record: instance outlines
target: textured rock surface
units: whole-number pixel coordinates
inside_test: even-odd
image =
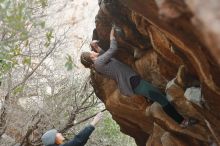
[[[220,59],[219,54],[220,50],[219,43],[220,37],[219,12],[220,3],[216,0],[212,0],[208,2],[204,0],[181,0],[179,1],[171,0],[99,0],[100,9],[96,17],[96,32],[93,33],[93,39],[99,39],[102,48],[107,50],[109,46],[109,34],[111,27],[113,21],[122,28],[125,33],[125,37],[119,43],[120,50],[115,57],[124,63],[128,64],[144,78],[159,88],[168,95],[169,100],[173,103],[180,113],[187,117],[192,116],[199,119],[199,124],[195,126],[185,129],[180,128],[171,118],[166,115],[157,103],[151,103],[147,101],[142,97],[137,96],[133,97],[126,97],[120,94],[114,81],[111,80],[93,71],[91,72],[92,80],[92,84],[98,97],[105,103],[106,107],[111,113],[114,120],[121,126],[121,131],[135,138],[137,145],[142,146],[208,146],[214,144],[220,144]],[[201,97],[194,99],[196,103],[188,100],[184,95],[185,90],[194,86],[201,89]],[[175,80],[166,87],[167,82],[173,79]]]

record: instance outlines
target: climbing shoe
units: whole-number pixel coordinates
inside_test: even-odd
[[[182,121],[180,125],[180,127],[185,128],[192,126],[198,123],[198,120],[192,117],[188,118],[187,118]]]

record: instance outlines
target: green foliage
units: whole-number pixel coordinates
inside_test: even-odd
[[[47,47],[49,47],[51,43],[51,39],[54,38],[53,35],[53,30],[51,30],[47,32],[46,35],[46,42],[44,46]]]
[[[47,6],[47,0],[0,0],[0,53],[0,78],[4,78],[3,77],[8,71],[12,69],[17,65],[18,65],[18,59],[21,58],[24,65],[30,65],[31,61],[30,57],[23,57],[22,54],[23,50],[28,47],[31,42],[29,41],[33,36],[32,32],[34,28],[39,30],[40,28],[46,30],[45,27],[45,21],[41,20],[41,19],[36,17],[36,10],[40,11]],[[45,46],[48,47],[51,43],[51,39],[53,38],[52,31],[52,30],[47,33],[46,34],[46,41]]]
[[[67,53],[65,67],[66,67],[68,71],[72,70],[74,65],[72,57],[68,54]]]
[[[15,89],[13,92],[14,96],[15,95],[22,92],[24,90],[24,86],[22,85],[20,86],[19,86],[16,88]]]
[[[7,39],[7,41],[4,41],[4,45],[10,44],[17,41],[22,41],[27,39],[28,38],[28,34],[27,25],[32,21],[30,17],[31,11],[27,6],[25,0],[23,1],[4,0],[3,0],[0,3],[0,9],[1,15],[0,15],[2,23],[1,26],[3,30],[4,35],[11,37],[13,39]]]
[[[104,129],[106,130],[103,131],[106,136],[111,136],[112,139],[117,139],[119,134],[118,135],[119,130],[119,126],[114,122],[113,121],[111,118],[112,117],[107,117],[109,118],[104,119]]]
[[[29,57],[24,57],[22,63],[26,65],[30,65],[31,63],[31,58]]]

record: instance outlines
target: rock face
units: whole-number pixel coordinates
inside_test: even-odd
[[[131,136],[135,139],[138,146],[201,146],[220,145],[220,61],[220,17],[220,4],[218,0],[213,0],[209,1],[203,0],[125,0],[99,0],[100,9],[96,17],[96,29],[93,34],[93,39],[99,39],[101,48],[107,50],[109,46],[109,35],[112,22],[114,22],[124,30],[124,38],[118,42],[120,49],[115,57],[119,60],[129,65],[145,79],[165,92],[166,91],[167,97],[181,114],[187,117],[195,117],[199,120],[199,124],[185,129],[182,128],[169,117],[164,112],[158,103],[152,103],[139,96],[129,97],[121,95],[115,82],[94,71],[91,71],[92,82],[96,95],[105,103],[107,110],[111,113],[113,118],[120,126],[122,132]]]

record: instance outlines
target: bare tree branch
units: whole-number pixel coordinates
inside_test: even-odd
[[[38,128],[38,124],[40,123],[41,119],[42,118],[38,118],[38,120],[33,124],[29,126],[27,131],[24,137],[23,136],[23,140],[21,142],[20,146],[24,146],[22,145],[27,146],[29,145],[29,141],[28,140],[30,136],[33,132],[35,130]],[[33,122],[37,115],[38,117],[39,113],[39,112],[33,116],[32,121]]]
[[[0,118],[0,137],[5,133],[6,127],[5,128],[7,114],[6,109],[7,102],[9,102],[9,99],[10,93],[18,87],[24,85],[25,83],[34,73],[42,64],[45,60],[57,47],[57,43],[55,40],[56,44],[55,42],[53,46],[50,50],[45,56],[32,71],[21,81],[23,82],[21,82],[16,85],[11,89],[10,88],[5,97],[5,100],[2,106]]]

